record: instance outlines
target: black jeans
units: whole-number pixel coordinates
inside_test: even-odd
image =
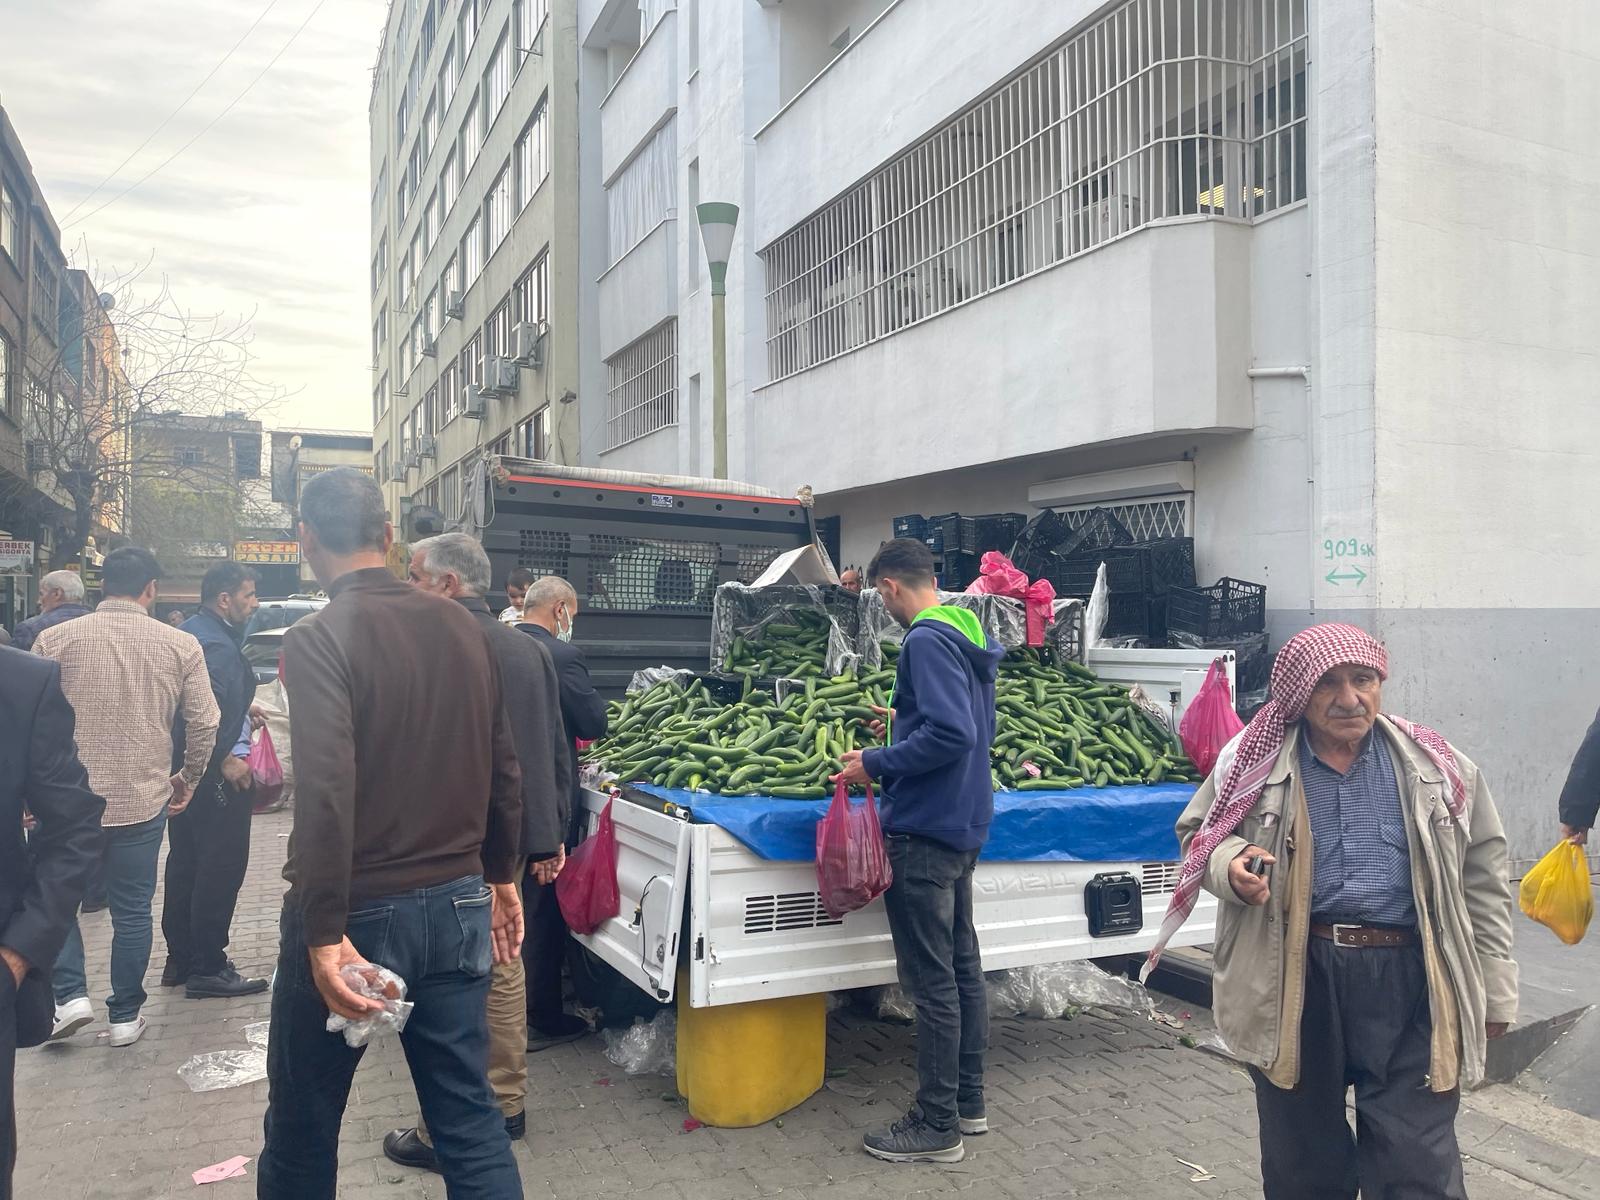
[[[0,962],[0,1200],[12,1200],[12,1177],[16,1153],[16,1134],[14,1100],[14,1067],[18,1042],[17,1019],[17,988],[10,968]]]
[[[562,975],[569,930],[559,908],[554,884],[538,884],[530,874],[524,874],[522,888],[525,913],[525,936],[522,949],[526,980],[527,1025],[536,1030],[555,1032],[563,1013],[563,992]]]
[[[414,1008],[400,1037],[423,1116],[433,1140],[451,1200],[521,1200],[523,1193],[503,1118],[487,1079],[488,1039],[486,1007],[492,962],[489,892],[479,876],[385,898],[352,903],[346,932],[359,954],[405,978]],[[329,1013],[312,979],[299,913],[286,902],[281,922],[281,949],[273,993],[268,1050],[269,1097],[257,1192],[259,1200],[334,1200],[339,1134],[353,1076],[364,1052],[324,1029]]]
[[[170,962],[181,976],[218,974],[225,968],[231,923],[249,860],[252,810],[250,794],[232,790],[218,772],[205,775],[187,809],[168,821],[169,856],[166,864],[162,929]]]
[[[884,899],[902,986],[917,1012],[918,1104],[925,1122],[942,1131],[956,1128],[959,1108],[972,1112],[982,1107],[984,1055],[988,1037],[987,999],[973,914],[972,878],[979,851],[957,851],[939,841],[915,835],[890,834],[885,839],[894,879]]]
[[[1428,1088],[1432,1025],[1421,947],[1346,948],[1313,936],[1308,944],[1305,1006],[1300,1030],[1300,1083],[1292,1090],[1279,1089],[1253,1068],[1257,1094],[1265,1200],[1355,1200],[1359,1189],[1364,1200],[1466,1200],[1463,1169],[1454,1129],[1460,1092],[1435,1093]],[[1353,1136],[1346,1116],[1346,1093],[1355,1088],[1356,1128]]]

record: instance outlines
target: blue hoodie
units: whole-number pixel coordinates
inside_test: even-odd
[[[886,832],[924,836],[963,851],[983,846],[994,814],[990,751],[995,732],[995,679],[1003,650],[986,637],[976,616],[966,609],[935,605],[918,614],[902,644],[893,701],[894,715],[888,747],[868,749],[862,758],[865,771],[882,784],[882,825]]]

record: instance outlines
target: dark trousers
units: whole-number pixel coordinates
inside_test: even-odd
[[[170,964],[179,976],[218,974],[225,968],[231,923],[249,860],[252,808],[249,794],[233,791],[217,772],[204,776],[188,808],[168,822],[169,853],[165,870],[164,904],[161,923]]]
[[[10,968],[0,962],[0,1200],[12,1200],[12,1177],[16,1153],[16,1132],[14,1102],[14,1070],[17,1045],[17,989]]]
[[[1354,1200],[1359,1190],[1362,1200],[1466,1200],[1463,1169],[1454,1129],[1460,1093],[1429,1091],[1431,1019],[1421,947],[1345,948],[1311,936],[1307,953],[1306,996],[1300,1036],[1301,1070],[1298,1087],[1281,1090],[1252,1068],[1257,1093],[1265,1200]],[[1346,1093],[1355,1088],[1356,1126],[1353,1135],[1346,1117]]]
[[[940,842],[919,836],[892,834],[885,838],[894,880],[884,898],[902,987],[916,1008],[918,1087],[917,1102],[926,1123],[941,1131],[956,1128],[959,1109],[974,1113],[982,1108],[984,1055],[988,1037],[988,1006],[973,913],[972,878],[979,851],[957,851]]]
[[[525,934],[522,950],[526,979],[527,1025],[536,1031],[555,1032],[563,1013],[563,993],[562,974],[569,930],[559,908],[554,884],[538,884],[530,874],[524,874],[522,885],[525,915]]]
[[[503,1117],[488,1081],[488,1036],[486,1007],[491,974],[490,893],[479,876],[376,900],[353,902],[346,933],[364,959],[392,970],[408,983],[407,999],[416,1005],[400,1038],[451,1200],[520,1200],[523,1194]],[[260,1200],[334,1200],[339,1135],[351,1083],[365,1049],[348,1047],[342,1034],[325,1031],[328,1011],[312,980],[299,912],[287,901],[281,919],[280,955],[272,998],[268,1054],[269,1096],[257,1189]]]

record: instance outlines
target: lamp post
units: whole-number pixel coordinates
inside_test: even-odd
[[[726,331],[725,323],[726,277],[739,210],[736,205],[723,202],[709,202],[698,205],[697,213],[710,271],[712,303],[713,361],[713,408],[714,478],[728,478],[727,449]]]

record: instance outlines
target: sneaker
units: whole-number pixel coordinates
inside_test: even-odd
[[[130,1046],[139,1041],[148,1029],[148,1021],[141,1015],[130,1022],[110,1024],[109,1044],[113,1047],[121,1048]]]
[[[65,1005],[56,1005],[54,1025],[48,1041],[58,1041],[70,1037],[94,1021],[93,1006],[87,997],[80,997],[69,1001]]]
[[[985,1134],[990,1130],[984,1108],[980,1105],[974,1110],[970,1110],[962,1113],[959,1118],[959,1128],[962,1136],[980,1136]]]
[[[384,1155],[391,1161],[399,1165],[442,1174],[442,1169],[434,1150],[420,1139],[417,1128],[394,1130],[385,1135],[382,1145]]]
[[[246,978],[230,965],[214,975],[191,975],[187,981],[186,996],[190,999],[241,997],[263,993],[268,989],[268,981],[263,978]]]
[[[965,1150],[961,1134],[958,1130],[938,1131],[924,1121],[919,1111],[914,1110],[896,1122],[885,1132],[865,1135],[863,1146],[867,1153],[883,1161],[895,1163],[931,1162],[953,1164],[964,1160]]]
[[[508,1137],[513,1141],[523,1140],[526,1133],[526,1115],[524,1111],[505,1119],[505,1126]]]
[[[555,1027],[548,1029],[530,1025],[527,1030],[527,1053],[535,1053],[580,1040],[592,1033],[588,1023],[576,1015],[563,1013]]]

